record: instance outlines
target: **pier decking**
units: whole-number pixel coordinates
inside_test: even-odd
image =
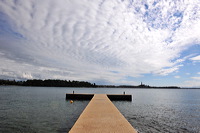
[[[136,131],[124,117],[109,99],[106,94],[95,94],[94,96],[80,116],[72,128],[69,132],[70,133],[137,133]]]

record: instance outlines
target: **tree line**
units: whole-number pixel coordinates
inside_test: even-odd
[[[95,82],[94,84],[84,81],[77,81],[63,80],[49,79],[45,80],[35,79],[23,81],[7,80],[1,79],[0,81],[0,85],[9,85],[26,86],[39,86],[44,87],[42,86],[47,87],[96,87]]]
[[[0,79],[0,85],[9,85],[26,86],[30,86],[53,87],[88,87],[109,88],[150,88],[148,89],[152,88],[156,89],[157,88],[159,89],[164,88],[162,89],[169,88],[174,89],[178,89],[181,87],[173,86],[169,86],[159,87],[146,85],[141,83],[142,84],[137,86],[127,85],[121,85],[117,86],[113,85],[96,85],[95,83],[93,84],[89,82],[83,81],[73,81],[67,80],[49,79],[43,80],[39,79],[35,79],[23,81],[8,80]]]

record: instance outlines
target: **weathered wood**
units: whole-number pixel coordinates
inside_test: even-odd
[[[88,105],[78,119],[72,128],[69,133],[137,133],[136,131],[124,117],[109,99],[106,95],[107,94],[95,94],[91,101],[90,101]]]

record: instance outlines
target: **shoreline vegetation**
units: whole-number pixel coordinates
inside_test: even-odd
[[[80,81],[61,80],[51,79],[43,80],[39,79],[35,79],[23,81],[9,80],[0,79],[0,85],[9,85],[24,86],[28,86],[45,87],[96,87],[95,82],[94,84],[88,83],[90,82]]]
[[[27,86],[44,87],[82,87],[99,88],[138,88],[161,89],[200,89],[200,88],[183,88],[176,86],[152,86],[146,85],[141,82],[141,84],[139,85],[133,86],[135,85],[117,85],[119,86],[113,85],[97,85],[94,83],[92,83],[84,81],[73,81],[67,80],[49,79],[43,80],[39,79],[35,79],[23,81],[9,80],[0,79],[0,85],[3,86],[11,85],[20,86]]]

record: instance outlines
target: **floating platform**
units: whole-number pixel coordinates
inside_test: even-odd
[[[91,100],[93,98],[94,94],[71,94],[67,93],[66,96],[66,100]]]
[[[71,94],[67,93],[66,96],[66,100],[91,100],[93,98],[94,94]],[[132,95],[128,95],[124,94],[123,95],[115,94],[107,94],[108,98],[112,101],[132,101]]]
[[[72,128],[69,132],[70,133],[137,133],[137,132],[125,118],[114,105],[109,99],[106,94],[95,94],[94,96],[82,113]]]

